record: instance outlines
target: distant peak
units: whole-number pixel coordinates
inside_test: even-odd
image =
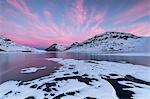
[[[0,39],[4,40],[5,41],[10,41],[12,40],[2,35],[0,35]]]

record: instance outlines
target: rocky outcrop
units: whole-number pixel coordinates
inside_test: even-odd
[[[53,44],[49,47],[44,50],[48,51],[59,51],[57,47],[57,46],[56,42],[55,44]]]

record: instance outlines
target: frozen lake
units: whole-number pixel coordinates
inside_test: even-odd
[[[88,60],[99,60],[103,61],[120,62],[125,63],[125,62],[134,64],[139,65],[150,66],[150,57],[148,56],[129,56],[105,55],[98,54],[82,53],[67,53],[59,52],[57,53],[0,53],[0,84],[8,80],[17,80],[26,81],[31,80],[48,75],[54,71],[54,70],[59,69],[59,68],[61,65],[55,62],[51,61],[45,60],[45,58],[60,58],[71,59]],[[36,73],[30,73],[28,74],[24,73],[20,73],[21,69],[30,67],[34,67],[38,68],[46,66],[45,67],[47,68],[34,72]]]
[[[104,99],[112,99],[113,96],[116,99],[131,99],[131,97],[135,97],[132,99],[137,99],[141,97],[145,99],[149,99],[150,87],[150,79],[146,77],[150,75],[149,69],[150,63],[150,56],[143,54],[135,54],[131,53],[125,54],[108,54],[86,53],[70,53],[59,52],[55,53],[0,53],[0,98],[4,99],[8,96],[8,99],[41,99],[45,98],[50,99],[58,99],[62,98],[67,99],[71,99],[79,97],[84,97],[87,99],[90,97],[94,99],[99,99],[100,97]],[[104,93],[107,91],[109,93]]]

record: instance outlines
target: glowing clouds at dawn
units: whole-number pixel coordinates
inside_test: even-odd
[[[1,0],[0,5],[0,33],[10,38],[16,42],[22,44],[42,48],[48,47],[50,44],[55,43],[63,44],[67,45],[77,41],[80,42],[89,38],[97,34],[108,31],[115,31],[130,32],[136,35],[150,36],[150,31],[148,27],[150,26],[149,19],[150,11],[149,6],[150,0],[134,0],[130,1],[126,0],[121,1],[119,0],[66,0]]]

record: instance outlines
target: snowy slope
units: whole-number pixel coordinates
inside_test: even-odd
[[[33,48],[25,46],[19,45],[15,43],[9,39],[1,35],[0,36],[0,51],[13,52],[42,52],[40,50]]]
[[[106,33],[98,35],[95,36],[85,41],[75,45],[67,48],[67,51],[84,52],[150,52],[150,46],[149,48],[150,42],[150,37],[139,37],[129,33],[112,32],[106,32]]]

